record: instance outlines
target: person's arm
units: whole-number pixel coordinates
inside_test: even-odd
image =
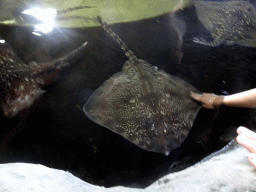
[[[234,107],[254,108],[256,107],[256,89],[253,89],[239,93],[227,96],[224,96],[223,103],[224,105]]]
[[[232,107],[254,108],[256,107],[256,89],[253,89],[239,93],[227,96],[219,96],[214,94],[210,94],[206,93],[200,94],[191,93],[191,97],[197,101],[202,103],[203,107],[211,109],[213,109],[221,105],[224,105]]]

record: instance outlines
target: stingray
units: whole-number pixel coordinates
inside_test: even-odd
[[[211,34],[214,40],[212,41],[207,41],[202,38],[194,38],[194,42],[205,45],[214,47],[224,43],[228,45],[236,44],[249,47],[256,47],[256,10],[254,6],[248,1],[222,1],[224,2],[216,1],[195,1],[194,3],[196,11],[197,16],[199,20],[203,25]]]
[[[198,90],[180,78],[169,74],[163,71],[143,60],[137,58],[133,53],[117,35],[111,30],[107,24],[102,22],[101,18],[98,18],[105,31],[120,45],[125,54],[129,59],[125,63],[121,72],[115,74],[95,91],[84,105],[83,110],[87,117],[98,124],[101,125],[122,136],[139,147],[146,150],[161,153],[167,155],[174,149],[180,146],[187,137],[192,127],[197,114],[201,106],[190,97],[190,91],[199,93]]]
[[[83,44],[78,48],[70,53],[60,58],[47,62],[38,63],[36,62],[32,62],[27,64],[21,61],[15,53],[9,43],[2,39],[0,39],[0,88],[1,92],[0,103],[0,107],[2,111],[5,116],[10,118],[14,116],[22,110],[32,105],[36,99],[37,99],[45,92],[41,88],[47,82],[52,79],[52,73],[59,70],[68,64],[68,60],[75,56],[79,52],[86,46],[87,42]]]

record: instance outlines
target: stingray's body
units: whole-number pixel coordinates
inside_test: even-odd
[[[95,91],[84,106],[84,113],[93,121],[121,135],[136,145],[146,150],[161,153],[168,155],[174,149],[180,146],[182,142],[186,139],[193,124],[195,118],[201,106],[190,97],[190,92],[200,92],[178,77],[169,74],[151,65],[144,60],[140,60],[133,54],[116,34],[104,23],[99,19],[104,28],[122,48],[129,59],[124,65],[122,71],[115,74]]]
[[[69,59],[77,54],[77,52],[84,48],[87,42],[72,52],[58,59],[49,62],[45,62],[39,63],[34,62],[27,64],[21,61],[7,42],[0,38],[0,94],[1,92],[0,101],[0,107],[4,115],[8,117],[13,117],[22,110],[32,105],[37,98],[44,92],[41,88],[51,77],[50,71],[56,71],[65,66],[66,66]]]
[[[244,46],[252,47],[256,47],[256,8],[248,1],[239,1],[235,0],[223,1],[212,1],[196,0],[194,3],[198,19],[211,34],[214,40],[209,42],[201,38],[195,38],[194,42],[210,46],[217,46],[223,43],[229,45],[236,44]]]

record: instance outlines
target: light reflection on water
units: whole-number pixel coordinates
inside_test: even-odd
[[[35,30],[33,33],[33,34],[41,36],[39,35],[41,34],[37,32],[48,33],[53,30],[55,18],[57,14],[57,10],[52,8],[48,8],[44,9],[40,8],[34,8],[32,9],[28,9],[22,12],[24,14],[30,15],[35,17],[41,21],[42,21],[42,24],[39,24],[35,26]]]

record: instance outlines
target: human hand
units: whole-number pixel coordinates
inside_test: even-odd
[[[223,104],[223,102],[224,96],[220,96],[213,94],[206,93],[200,94],[195,93],[191,92],[191,97],[197,101],[202,103],[202,106],[209,109],[214,109]]]
[[[239,134],[236,139],[239,144],[240,144],[247,149],[250,153],[248,159],[251,165],[256,169],[256,133],[255,133],[244,127],[240,127],[237,129],[237,133]]]

